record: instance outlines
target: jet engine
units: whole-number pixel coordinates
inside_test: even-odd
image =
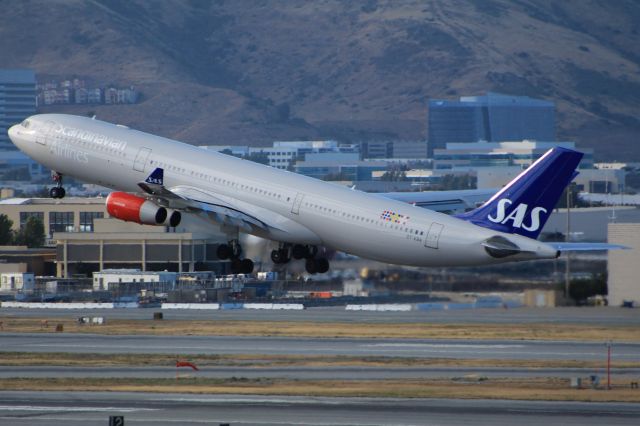
[[[106,203],[107,211],[111,216],[121,220],[135,222],[140,224],[155,225],[163,225],[167,219],[168,213],[166,208],[157,205],[147,199],[123,192],[111,192],[107,198]],[[177,221],[179,223],[179,215]]]
[[[182,216],[181,212],[176,210],[168,209],[167,212],[167,217],[164,223],[164,225],[169,226],[174,228],[178,226],[181,222]]]

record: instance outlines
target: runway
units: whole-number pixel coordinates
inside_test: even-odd
[[[595,325],[600,326],[613,326],[617,325],[640,326],[640,315],[633,309],[606,307],[573,307],[551,308],[479,309],[435,311],[385,312],[345,311],[344,307],[317,307],[298,311],[235,310],[223,311],[170,310],[162,311],[166,320],[214,320],[285,321],[378,323],[399,322],[405,323],[470,324],[486,323],[495,324],[525,324],[534,323]],[[102,316],[108,319],[120,319],[151,320],[154,312],[161,309],[123,309],[77,310],[0,308],[0,318],[18,317],[75,318],[82,316]]]
[[[480,377],[495,378],[544,378],[551,377],[558,378],[587,377],[591,375],[604,375],[604,363],[602,368],[538,368],[486,367],[356,367],[350,366],[292,367],[248,367],[226,366],[200,366],[199,372],[188,369],[180,369],[180,374],[200,378],[215,378],[219,379],[238,378],[256,379],[260,378],[302,380],[387,380],[452,378],[471,379]],[[176,368],[172,365],[150,367],[146,366],[122,367],[34,366],[0,366],[0,378],[171,378],[175,378]],[[631,377],[636,378],[640,376],[640,368],[620,369],[614,368],[610,371],[616,378]]]
[[[378,356],[424,358],[494,359],[505,360],[569,360],[590,361],[606,359],[606,346],[600,342],[495,340],[399,339],[310,338],[282,337],[188,336],[108,335],[50,333],[2,333],[0,337],[0,352],[34,352],[107,353],[117,354],[132,353],[175,354],[179,355],[200,354],[240,354]],[[613,350],[613,359],[619,361],[640,362],[640,343],[615,343]]]
[[[23,426],[107,424],[109,415],[124,415],[126,425],[218,425],[225,422],[234,425],[350,425],[354,426],[375,425],[457,425],[462,424],[485,425],[527,425],[550,424],[577,425],[635,425],[640,417],[640,405],[620,403],[592,403],[532,401],[423,399],[359,398],[326,398],[265,396],[162,394],[103,392],[0,392],[0,424]]]

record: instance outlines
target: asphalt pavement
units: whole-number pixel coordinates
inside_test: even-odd
[[[573,360],[590,361],[606,359],[606,346],[600,342],[498,340],[397,339],[314,338],[282,337],[191,336],[116,335],[73,334],[69,333],[1,333],[0,338],[0,352],[54,352],[119,354],[128,353],[146,353],[183,355],[196,354],[242,354],[375,356],[433,358],[488,359],[513,360]],[[612,349],[613,359],[619,361],[640,362],[640,343],[616,343]]]
[[[636,425],[640,416],[640,404],[612,403],[485,400],[362,398],[289,397],[275,396],[206,395],[102,392],[6,392],[0,392],[0,424],[20,426],[38,426],[63,424],[67,426],[86,425],[106,425],[110,415],[123,415],[126,425],[156,426],[195,425],[216,425],[227,423],[234,426],[245,425],[349,425],[353,426],[374,425],[457,425],[464,424],[483,425],[546,425],[551,424],[574,425]]]

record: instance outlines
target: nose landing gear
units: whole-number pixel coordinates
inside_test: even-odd
[[[52,178],[56,185],[56,186],[51,188],[49,192],[51,198],[57,199],[61,199],[65,197],[66,191],[62,185],[63,175],[57,172],[52,172]]]

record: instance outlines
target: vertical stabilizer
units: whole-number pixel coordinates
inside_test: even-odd
[[[565,188],[577,174],[576,170],[583,154],[566,148],[556,147],[547,152],[480,207],[466,213],[455,216],[480,226],[502,232],[519,234],[531,238],[537,238],[553,209],[557,203]]]

